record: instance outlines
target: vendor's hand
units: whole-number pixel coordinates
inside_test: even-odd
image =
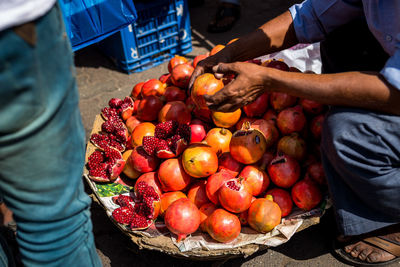
[[[237,62],[233,63],[221,63],[213,67],[212,69],[214,73],[229,74],[233,73],[237,77],[233,80],[222,89],[213,95],[204,95],[207,104],[211,110],[215,110],[223,112],[231,112],[248,104],[256,100],[258,96],[264,93],[266,89],[268,68],[267,68],[250,63]]]

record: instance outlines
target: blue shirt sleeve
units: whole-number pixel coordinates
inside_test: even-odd
[[[400,90],[400,34],[397,34],[396,39],[396,50],[394,54],[388,59],[384,67],[380,72],[389,83],[395,87]]]
[[[324,39],[326,35],[339,26],[346,24],[355,18],[363,16],[363,8],[361,0],[307,0],[300,4],[293,5],[289,10],[293,19],[294,28],[299,42],[306,43],[311,43],[320,41]]]

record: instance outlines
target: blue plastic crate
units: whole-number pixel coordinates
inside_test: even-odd
[[[111,0],[59,0],[59,1],[64,18],[67,34],[71,42],[73,50],[77,50],[84,47],[97,42],[135,22],[137,16],[135,7],[132,0],[121,0],[117,1]]]
[[[144,3],[136,1],[135,5],[138,16],[136,22],[107,38],[99,43],[101,50],[107,55],[113,59],[117,66],[128,73],[135,72],[139,72],[156,66],[168,60],[176,54],[184,54],[188,53],[192,50],[190,20],[187,2],[186,0],[157,0]]]

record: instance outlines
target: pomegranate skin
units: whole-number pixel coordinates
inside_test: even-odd
[[[246,210],[250,207],[252,199],[252,195],[248,188],[246,184],[241,182],[244,180],[235,178],[225,182],[219,189],[217,193],[219,202],[225,209],[231,212],[236,213],[240,213]]]
[[[222,243],[226,243],[230,242],[234,240],[239,236],[241,229],[241,225],[239,220],[237,216],[223,209],[217,209],[206,219],[206,229],[209,235],[215,240]]]

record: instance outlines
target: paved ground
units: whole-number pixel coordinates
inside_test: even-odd
[[[96,244],[104,266],[122,267],[127,266],[182,266],[186,265],[197,266],[330,266],[347,266],[336,260],[330,253],[331,235],[334,231],[333,221],[331,217],[324,216],[324,222],[309,228],[297,234],[287,243],[279,247],[256,253],[247,258],[238,258],[223,262],[196,262],[174,258],[164,254],[147,250],[140,250],[123,234],[113,225],[98,204],[92,203],[92,214]],[[111,61],[100,53],[94,46],[80,50],[76,53],[75,60],[77,68],[77,76],[80,93],[80,107],[87,136],[88,137],[96,114],[105,106],[111,97],[123,97],[129,94],[133,86],[137,83],[152,78],[157,78],[163,73],[167,72],[167,63],[146,71],[129,75],[121,72],[115,68]],[[192,25],[193,51],[187,56],[190,58],[208,51],[212,46],[220,43],[223,44],[254,29],[269,19],[283,12],[292,4],[300,1],[292,0],[262,0],[242,1],[242,18],[230,32],[222,34],[210,34],[206,32],[206,27],[214,12],[216,5],[215,1],[208,0],[203,7],[192,8],[190,12]]]

